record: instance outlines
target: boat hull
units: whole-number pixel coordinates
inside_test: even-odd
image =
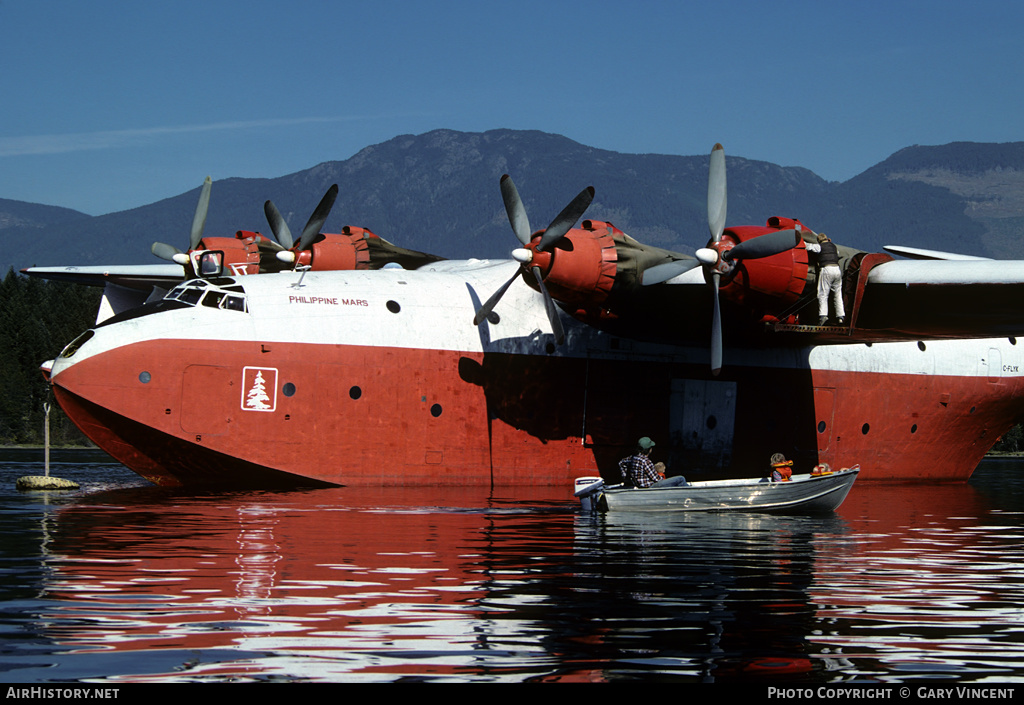
[[[597,505],[607,511],[659,511],[714,512],[728,511],[783,513],[813,513],[834,511],[846,498],[858,474],[858,469],[849,469],[822,476],[798,475],[786,482],[753,481],[749,480],[700,482],[684,486],[673,487],[625,488],[597,490],[603,493]]]

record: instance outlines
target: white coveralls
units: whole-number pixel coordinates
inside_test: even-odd
[[[845,318],[842,290],[842,272],[839,266],[830,264],[819,268],[817,284],[817,295],[819,310],[819,318],[828,318],[828,302],[829,294],[832,294],[836,314],[836,318]],[[820,245],[816,243],[806,243],[806,249],[811,252],[818,253],[822,250]]]

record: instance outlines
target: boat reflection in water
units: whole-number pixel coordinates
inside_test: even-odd
[[[478,490],[332,489],[199,495],[140,487],[79,496],[50,511],[41,600],[28,628],[53,644],[44,669],[26,666],[13,674],[16,680],[174,681],[279,680],[342,681],[601,681],[664,678],[682,682],[772,680],[817,682],[932,677],[999,680],[1024,677],[1019,616],[1024,600],[1020,515],[1010,495],[981,486],[890,486],[867,483],[856,485],[839,511],[818,517],[747,514],[583,514],[568,486],[505,497]]]

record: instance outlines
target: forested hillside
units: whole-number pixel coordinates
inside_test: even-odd
[[[48,386],[39,369],[41,363],[57,356],[66,344],[94,323],[100,296],[100,289],[24,277],[9,270],[0,285],[0,444],[38,444],[43,442],[44,422],[44,402],[53,399]],[[55,405],[51,415],[51,442],[55,445],[84,442],[84,437]]]

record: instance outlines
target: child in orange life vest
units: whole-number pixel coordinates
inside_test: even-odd
[[[793,462],[786,459],[784,455],[780,453],[775,453],[771,458],[771,480],[777,482],[785,482],[790,480],[792,475],[792,468]]]

